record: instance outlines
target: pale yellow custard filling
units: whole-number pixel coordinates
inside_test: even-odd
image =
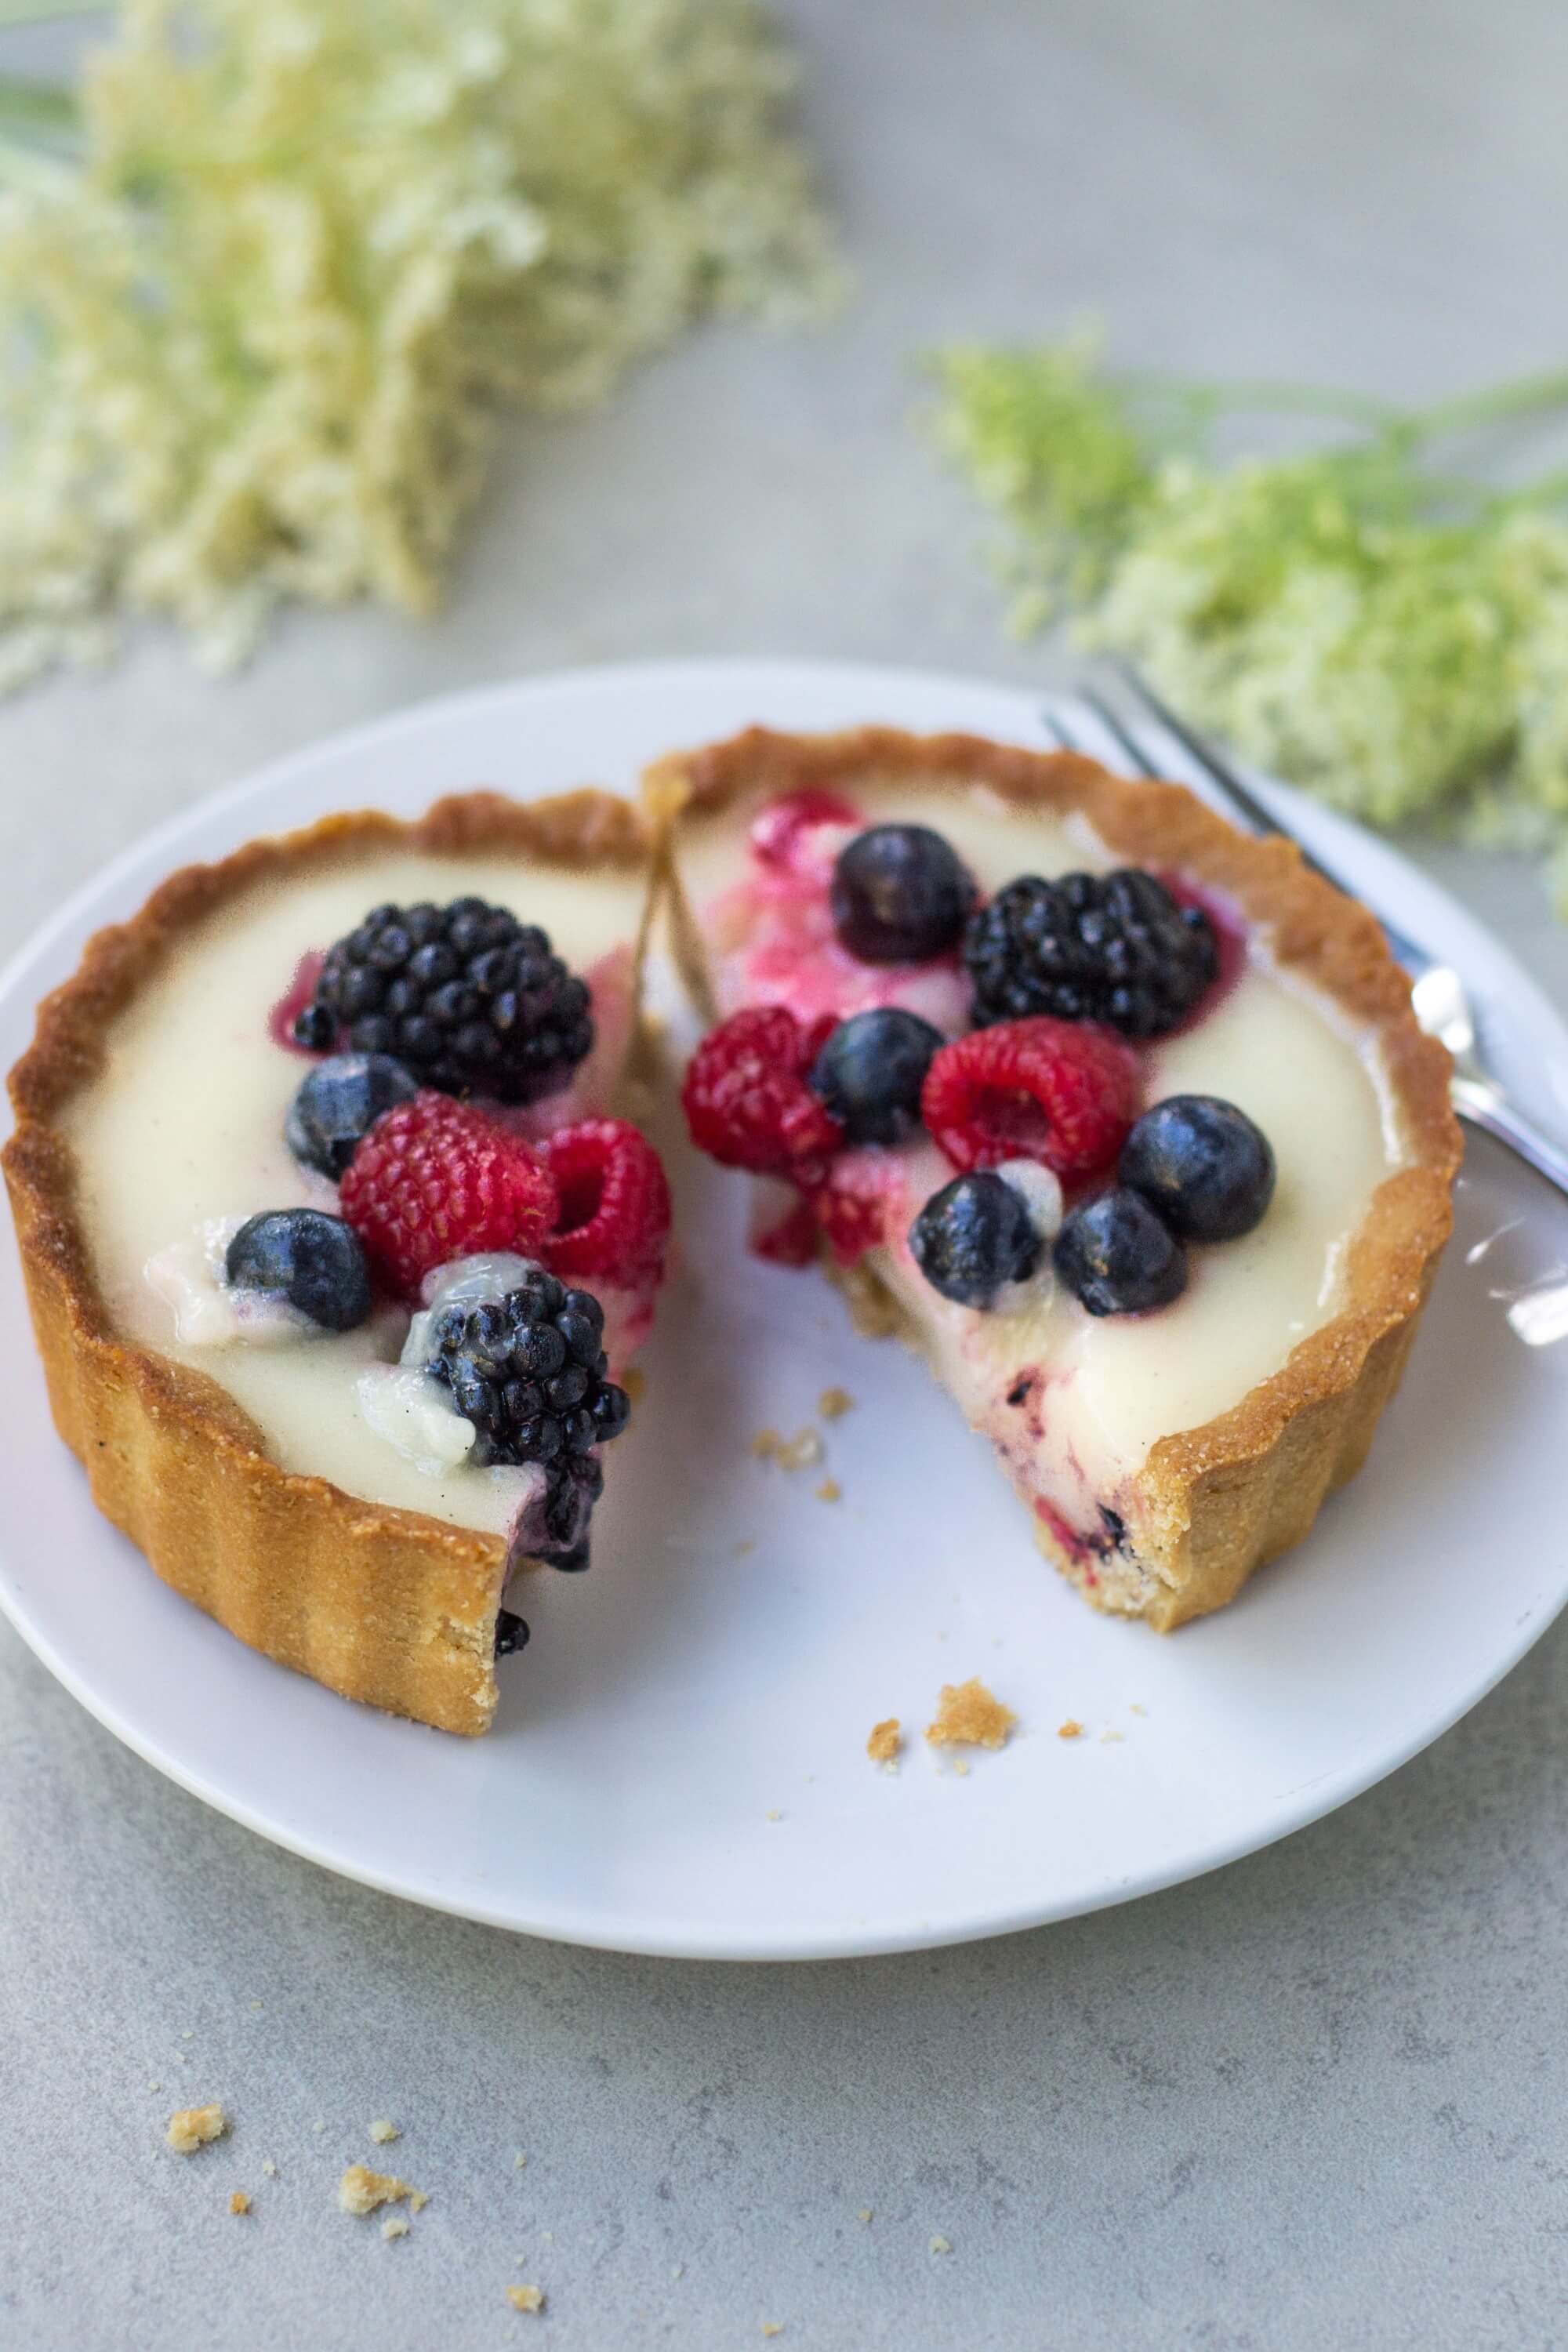
[[[106,1067],[63,1120],[80,1171],[80,1202],[99,1281],[117,1328],[218,1381],[259,1424],[269,1455],[287,1470],[322,1476],[355,1496],[500,1533],[512,1522],[531,1473],[499,1467],[419,1465],[364,1416],[358,1381],[370,1364],[396,1362],[408,1318],[392,1308],[346,1334],[304,1333],[292,1344],[186,1345],[175,1336],[175,1308],[147,1276],[150,1264],[198,1239],[203,1225],[294,1205],[335,1206],[334,1187],[294,1161],[282,1135],[287,1108],[310,1061],[279,1045],[268,1032],[269,1009],[287,992],[301,959],[353,929],[374,905],[479,896],[546,929],[557,952],[594,986],[595,1049],[564,1094],[537,1108],[545,1125],[605,1109],[630,1042],[632,946],[640,920],[645,884],[637,873],[580,875],[508,858],[374,854],[258,886],[206,919],[111,1027]]]

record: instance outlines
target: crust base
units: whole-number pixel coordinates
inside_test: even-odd
[[[173,1360],[123,1340],[111,1327],[79,1216],[74,1156],[54,1120],[101,1069],[108,1025],[163,967],[195,924],[261,880],[298,873],[326,860],[405,848],[442,855],[500,852],[585,873],[647,868],[649,839],[637,812],[610,794],[583,792],[528,804],[480,792],[443,800],[414,824],[376,814],[332,817],[291,836],[252,844],[216,865],[184,868],[166,882],[134,919],[91,939],[77,973],[41,1005],[34,1045],[9,1076],[17,1129],[0,1155],[15,1216],[29,1306],[58,1432],[85,1465],[94,1502],[142,1551],[163,1580],[249,1645],[342,1695],[448,1731],[475,1736],[488,1728],[497,1703],[493,1640],[508,1560],[501,1538],[355,1498],[322,1479],[287,1473],[267,1457],[260,1431],[220,1384]]]
[[[1402,1132],[1406,1163],[1379,1184],[1349,1251],[1344,1305],[1234,1408],[1200,1427],[1159,1440],[1131,1484],[1134,1506],[1121,1543],[1070,1549],[1029,1506],[1037,1542],[1095,1607],[1168,1629],[1226,1605],[1256,1570],[1305,1537],[1328,1493],[1358,1472],[1400,1378],[1452,1221],[1450,1192],[1463,1144],[1448,1097],[1449,1056],[1415,1027],[1407,984],[1369,912],[1310,873],[1292,844],[1241,835],[1179,785],[1127,781],[1075,754],[1037,754],[964,736],[922,738],[871,727],[832,736],[795,737],[759,730],[657,763],[645,781],[649,805],[670,829],[666,858],[673,950],[700,1009],[712,1018],[713,997],[700,927],[680,887],[679,854],[690,830],[724,822],[739,801],[763,791],[982,782],[1017,811],[1022,834],[1031,814],[1081,814],[1115,855],[1178,870],[1234,899],[1249,922],[1267,930],[1273,954],[1374,1033]],[[920,1328],[866,1265],[836,1277],[860,1329],[897,1335],[923,1355]]]

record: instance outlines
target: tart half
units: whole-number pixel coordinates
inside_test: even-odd
[[[658,763],[646,780],[649,804],[667,824],[672,937],[686,980],[714,1031],[695,1056],[686,1092],[694,1135],[731,1164],[763,1171],[754,1224],[763,1255],[826,1265],[865,1328],[900,1332],[949,1387],[1029,1509],[1037,1540],[1096,1606],[1169,1628],[1228,1602],[1256,1569],[1305,1536],[1328,1492],[1358,1471],[1398,1380],[1451,1223],[1450,1187],[1460,1152],[1443,1049],[1416,1030],[1406,985],[1370,914],[1311,875],[1290,845],[1243,836],[1177,786],[1124,782],[1080,758],[869,729],[814,739],[756,731]],[[1170,1105],[1165,1126],[1208,1122],[1237,1147],[1252,1196],[1239,1213],[1183,1197],[1153,1208],[1146,1110]],[[909,1052],[918,1066],[901,1107],[896,1065]]]
[[[535,1402],[582,1452],[577,1538],[599,1480],[587,1410],[614,1435],[626,1400],[608,1383],[651,1322],[658,1251],[620,1267],[593,1257],[595,1154],[631,1133],[605,1126],[633,1043],[650,866],[644,821],[623,801],[588,791],[525,805],[483,792],[450,798],[411,824],[374,814],[339,817],[174,876],[131,923],[96,934],[77,973],[41,1006],[35,1045],[10,1075],[16,1127],[3,1157],[56,1426],[86,1465],[94,1499],[174,1588],[252,1646],[347,1696],[457,1733],[483,1732],[496,1707],[495,1654],[527,1635],[500,1606],[514,1571],[584,1557],[563,1538],[562,1475],[514,1438],[526,1407],[509,1362],[475,1361],[464,1316],[510,1296],[513,1326],[559,1393]],[[416,1180],[444,1213],[458,1192],[397,1162],[388,1121],[431,1119],[444,1137],[453,1117],[478,1123],[466,1181],[489,1219],[472,1254],[453,1244],[448,1265],[407,1256],[398,1220]],[[305,1074],[353,1045],[423,1055],[364,1141],[284,1137]],[[448,963],[466,990],[489,939],[500,940],[479,1010],[496,1035],[460,1026],[474,992],[451,996],[444,1060],[428,1044],[433,1001]],[[594,1291],[605,1327],[539,1337],[525,1310],[572,1331],[573,1285]],[[340,1005],[321,961],[337,940],[364,969]],[[532,1183],[550,1208],[510,1234],[505,1207]],[[505,1058],[531,1017],[546,1059]],[[328,1241],[325,1307],[308,1286],[321,1269],[303,1244]],[[456,901],[480,909],[474,940],[444,920]],[[500,1058],[486,1084],[451,1040]],[[282,1240],[239,1230],[263,1212],[282,1221]],[[535,1277],[564,1237],[560,1281]],[[371,1139],[380,1150],[374,1200],[363,1156]],[[547,931],[553,961],[510,917]],[[399,909],[418,919],[399,949]]]

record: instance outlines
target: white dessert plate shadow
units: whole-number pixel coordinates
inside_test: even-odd
[[[984,1446],[900,1348],[857,1339],[827,1289],[744,1256],[740,1185],[682,1165],[683,1265],[647,1361],[649,1392],[616,1458],[589,1577],[537,1579],[524,1601],[534,1641],[507,1669],[493,1735],[466,1742],[353,1706],[251,1653],[165,1589],[91,1507],[81,1470],[51,1433],[38,1368],[25,1344],[0,1354],[0,1605],[48,1667],[115,1734],[184,1787],[260,1833],[340,1873],[430,1906],[550,1937],[660,1955],[785,1959],[918,1948],[1067,1917],[1190,1877],[1272,1841],[1359,1793],[1436,1738],[1506,1673],[1568,1599],[1568,1524],[1559,1502],[1562,1433],[1568,1412],[1568,1219],[1545,1186],[1477,1143],[1458,1190],[1458,1227],[1406,1380],[1363,1475],[1326,1508],[1310,1542],[1256,1580],[1232,1609],[1167,1639],[1093,1615],[1040,1559]],[[527,797],[590,780],[627,791],[647,757],[758,720],[809,730],[871,719],[1043,742],[1035,699],[973,681],[813,663],[658,664],[535,679],[429,705],[333,740],[200,805],[120,860],[49,922],[0,981],[0,1065],[24,1049],[37,998],[72,969],[91,929],[132,912],[169,869],[332,809],[370,803],[412,814],[442,792],[481,782]],[[1458,964],[1490,1007],[1499,1066],[1544,1118],[1568,1126],[1568,1034],[1541,993],[1482,928],[1382,844],[1285,794],[1304,832],[1402,924]],[[1020,1733],[961,1776],[921,1741],[942,1684],[976,1674],[1018,1712]],[[824,1467],[790,1476],[750,1456],[753,1432],[806,1424],[826,1385],[847,1389],[856,1408],[826,1429]],[[896,1776],[868,1763],[866,1734],[890,1714],[913,1736]],[[0,1311],[13,1335],[26,1321],[14,1252],[0,1259]]]

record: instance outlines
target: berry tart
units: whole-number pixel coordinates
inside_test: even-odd
[[[1460,1152],[1443,1049],[1417,1032],[1402,975],[1369,913],[1309,873],[1292,846],[1241,835],[1177,786],[1124,782],[1084,759],[870,729],[816,739],[754,731],[657,764],[647,778],[648,804],[665,827],[673,945],[709,1028],[688,1066],[682,1098],[696,1145],[755,1179],[754,1246],[776,1262],[827,1265],[868,1329],[896,1330],[919,1348],[995,1451],[1045,1549],[1095,1605],[1169,1628],[1230,1601],[1254,1570],[1305,1535],[1327,1493],[1359,1469],[1402,1367],[1451,1223],[1450,1187]]]
[[[447,799],[412,824],[374,814],[342,816],[174,876],[133,920],[93,938],[77,973],[41,1007],[35,1044],[10,1076],[17,1125],[4,1159],[56,1424],[87,1466],[95,1500],[174,1588],[257,1649],[350,1696],[459,1733],[485,1730],[496,1706],[495,1660],[527,1641],[502,1592],[521,1569],[585,1567],[603,1447],[625,1428],[630,1407],[617,1374],[650,1325],[669,1225],[669,1196],[657,1152],[616,1108],[634,1035],[650,866],[645,821],[623,801],[584,792],[527,805],[482,793]]]

